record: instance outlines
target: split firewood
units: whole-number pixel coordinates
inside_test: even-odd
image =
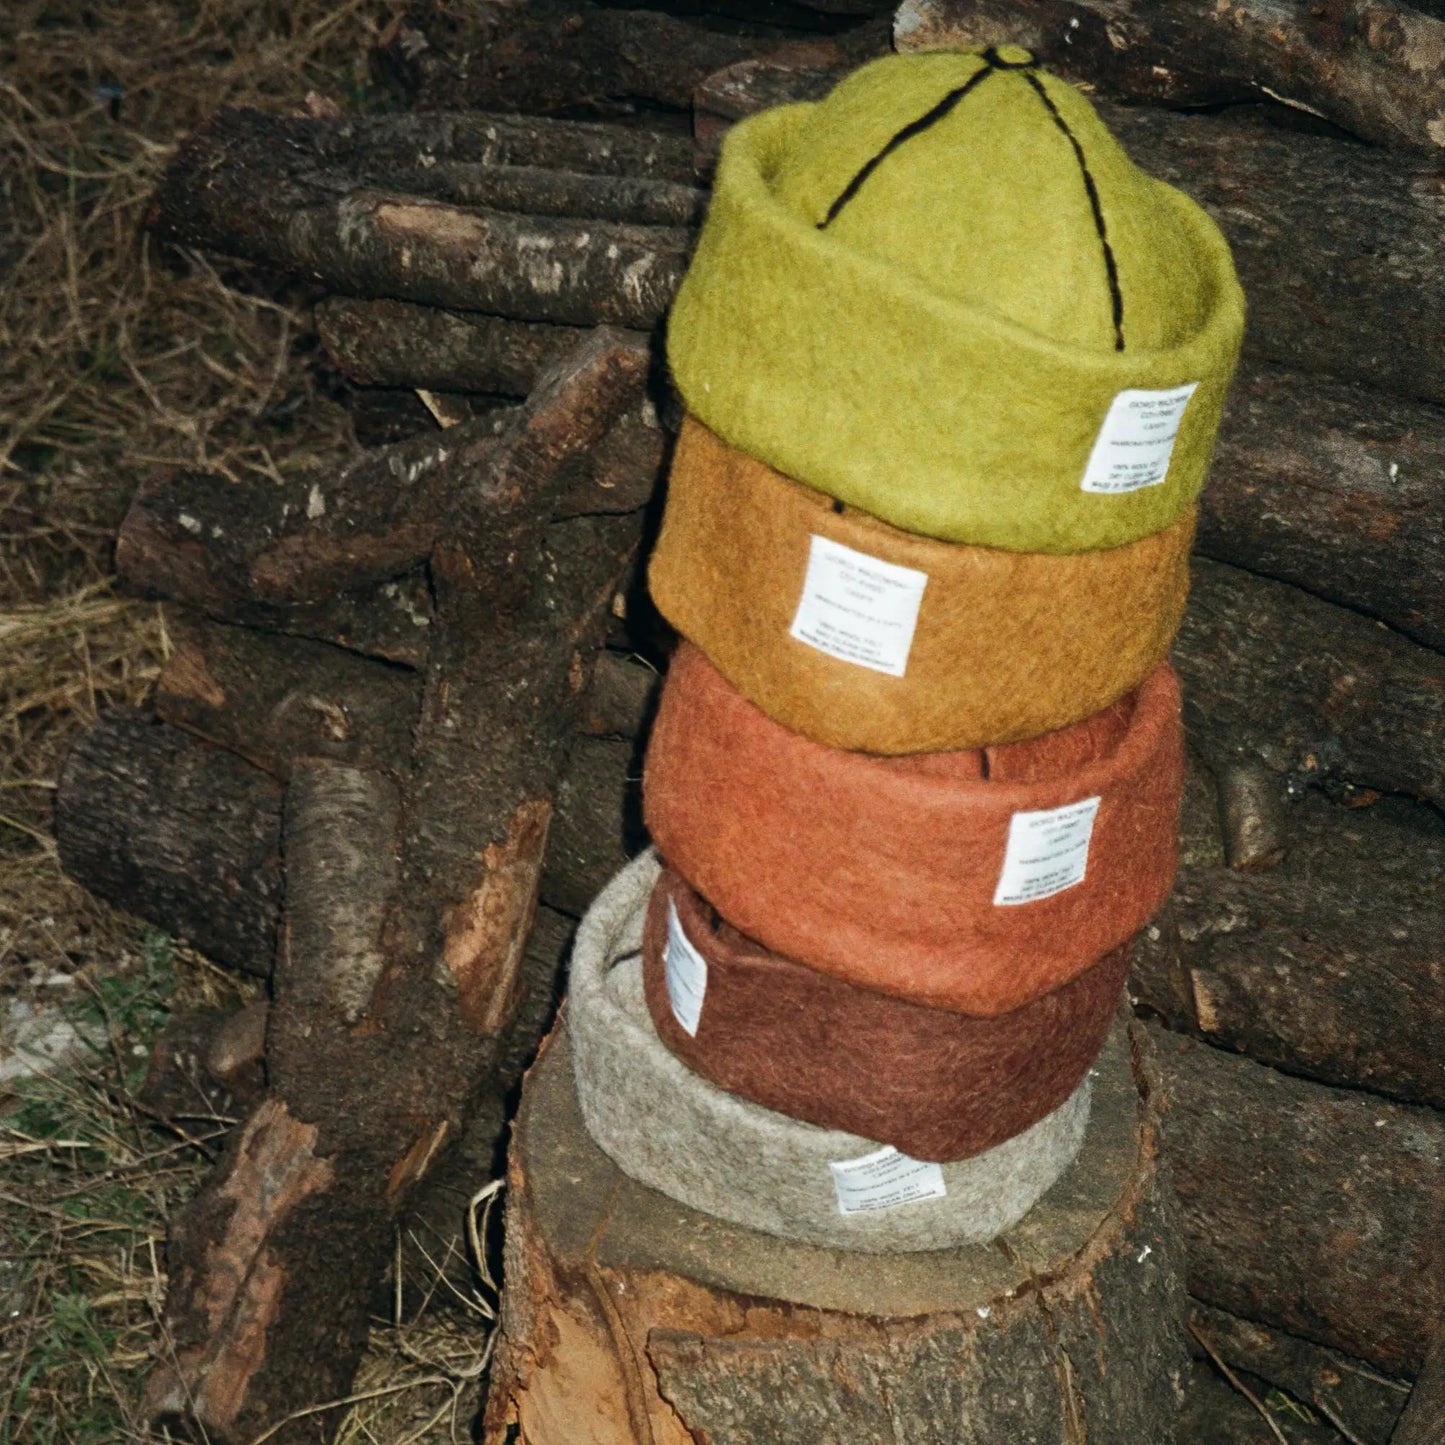
[[[1307,0],[1238,0],[1226,6],[1200,0],[986,0],[905,0],[895,17],[895,39],[899,50],[927,50],[1010,43],[1024,45],[1071,81],[1087,83],[1122,99],[1178,107],[1268,97],[1323,117],[1369,140],[1438,154],[1445,146],[1445,22],[1390,0],[1339,0],[1323,5]]]
[[[1388,1445],[1406,1398],[1406,1387],[1362,1361],[1195,1301],[1190,1310],[1190,1343],[1197,1355],[1216,1357],[1228,1365],[1269,1383],[1324,1419],[1338,1425],[1345,1438],[1367,1445]]]
[[[245,1442],[307,1404],[344,1394],[364,1345],[371,1297],[389,1254],[395,1221],[488,1086],[516,1000],[555,791],[612,594],[638,539],[632,518],[611,519],[611,547],[553,532],[546,525],[569,462],[593,446],[645,385],[647,353],[621,336],[598,331],[541,381],[493,452],[461,485],[429,563],[436,602],[412,760],[366,768],[322,758],[297,760],[286,786],[283,826],[287,900],[267,1035],[268,1097],[248,1116],[214,1177],[178,1218],[171,1241],[165,1336],[172,1349],[150,1381],[147,1406],[158,1421],[178,1419],[217,1442]],[[316,1422],[281,1427],[278,1440],[315,1438]]]
[[[1194,772],[1185,791],[1184,843],[1178,879],[1169,905],[1136,942],[1129,989],[1137,1002],[1173,1027],[1306,1077],[1445,1108],[1445,890],[1445,829],[1431,808],[1390,798],[1360,809],[1345,807],[1311,791],[1282,808],[1289,849],[1284,861],[1268,873],[1241,873],[1227,866],[1207,779]]]
[[[1414,643],[1383,625],[1288,585],[1196,557],[1190,599],[1174,648],[1175,663],[1185,684],[1186,714],[1194,732],[1222,754],[1258,759],[1299,784],[1351,784],[1445,803],[1445,656]]]
[[[1440,1225],[1445,1216],[1445,1120],[1438,1113],[1294,1078],[1185,1037],[1151,1027],[1171,1101],[1165,1146],[1183,1210],[1189,1289],[1199,1299],[1246,1319],[1260,1320],[1398,1375],[1418,1372],[1444,1300]]]
[[[778,47],[777,39],[724,33],[661,12],[536,0],[522,8],[480,0],[462,9],[414,2],[386,29],[374,52],[381,67],[410,91],[419,110],[470,109],[532,112],[575,111],[590,104],[638,100],[685,110],[697,85],[713,71]]]
[[[164,239],[274,264],[323,279],[335,290],[497,313],[522,319],[588,325],[601,321],[648,328],[660,317],[682,274],[692,234],[688,228],[525,214],[458,205],[371,184],[365,178],[317,172],[314,154],[285,145],[287,123],[251,110],[223,111],[182,145],[152,202],[148,223]]]
[[[135,589],[180,600],[221,619],[305,633],[306,609],[328,609],[328,598],[390,581],[416,568],[432,550],[459,479],[487,464],[511,413],[496,416],[366,452],[335,474],[305,473],[278,483],[269,479],[235,481],[214,473],[166,472],[141,488],[120,527],[115,558],[120,579]],[[664,442],[650,404],[642,397],[627,418],[588,455],[569,456],[551,507],[559,517],[632,512],[649,500],[662,465]],[[385,594],[375,589],[376,606],[385,605]]]
[[[1142,168],[1181,188],[1211,212],[1231,244],[1249,310],[1245,349],[1257,358],[1356,382],[1383,391],[1445,404],[1445,354],[1433,340],[1445,332],[1445,274],[1437,239],[1445,212],[1438,161],[1412,159],[1325,137],[1285,131],[1230,118],[1182,115],[1144,107],[1100,106],[1103,116]]]

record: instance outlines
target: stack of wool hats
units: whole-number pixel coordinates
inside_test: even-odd
[[[1088,1116],[1089,1075],[1118,1005],[1131,939],[1172,886],[1182,765],[1179,685],[1165,657],[1184,606],[1195,511],[1243,327],[1243,300],[1224,238],[1191,200],[1134,167],[1084,98],[1016,48],[884,58],[854,73],[820,103],[783,106],[742,122],[726,138],[706,227],[670,318],[669,361],[687,409],[649,579],[656,603],[681,634],[648,748],[643,807],[656,847],[612,882],[580,930],[569,1015],[581,1104],[590,1132],[624,1171],[692,1206],[784,1236],[865,1249],[921,1249],[988,1239],[1020,1218],[1077,1153]]]

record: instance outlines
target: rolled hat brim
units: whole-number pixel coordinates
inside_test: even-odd
[[[879,757],[824,747],[776,723],[741,696],[697,649],[684,641],[672,657],[644,768],[644,818],[662,855],[735,927],[773,951],[867,988],[982,1017],[1007,1012],[1059,987],[1129,940],[1167,896],[1175,874],[1183,753],[1179,685],[1167,662],[1156,668],[1136,692],[1078,724],[1025,742],[980,750]]]
[[[694,418],[686,419],[677,445],[660,536],[650,561],[649,588],[660,611],[745,697],[783,725],[831,747],[890,754],[972,748],[1030,738],[1078,722],[1131,691],[1166,656],[1187,600],[1195,508],[1160,532],[1120,547],[1069,555],[1026,553],[940,542],[901,531],[807,488],[728,445]],[[912,625],[896,611],[903,596],[917,599]],[[860,605],[852,582],[859,577],[875,589]]]

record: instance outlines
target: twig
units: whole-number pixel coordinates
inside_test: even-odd
[[[1290,1445],[1288,1440],[1266,1406],[1235,1374],[1225,1362],[1211,1343],[1191,1320],[1188,1326],[1191,1333],[1232,1386],[1248,1400],[1264,1420],[1280,1445]]]
[[[1330,1422],[1337,1431],[1345,1438],[1349,1445],[1368,1445],[1368,1443],[1350,1429],[1337,1412],[1326,1401],[1317,1388],[1312,1394],[1312,1402]]]
[[[434,1385],[452,1387],[452,1382],[442,1375],[431,1375],[416,1380],[356,1393],[302,1408],[287,1415],[252,1439],[248,1445],[263,1445],[288,1425],[298,1420],[335,1409]]]

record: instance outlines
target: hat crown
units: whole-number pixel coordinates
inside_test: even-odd
[[[1214,300],[1177,207],[1169,206],[1164,187],[1135,166],[1080,92],[1041,69],[1016,46],[993,50],[887,56],[855,72],[806,113],[768,179],[775,196],[834,242],[911,276],[941,296],[995,313],[1048,339],[1089,350],[1160,349],[1177,345],[1199,327]]]

